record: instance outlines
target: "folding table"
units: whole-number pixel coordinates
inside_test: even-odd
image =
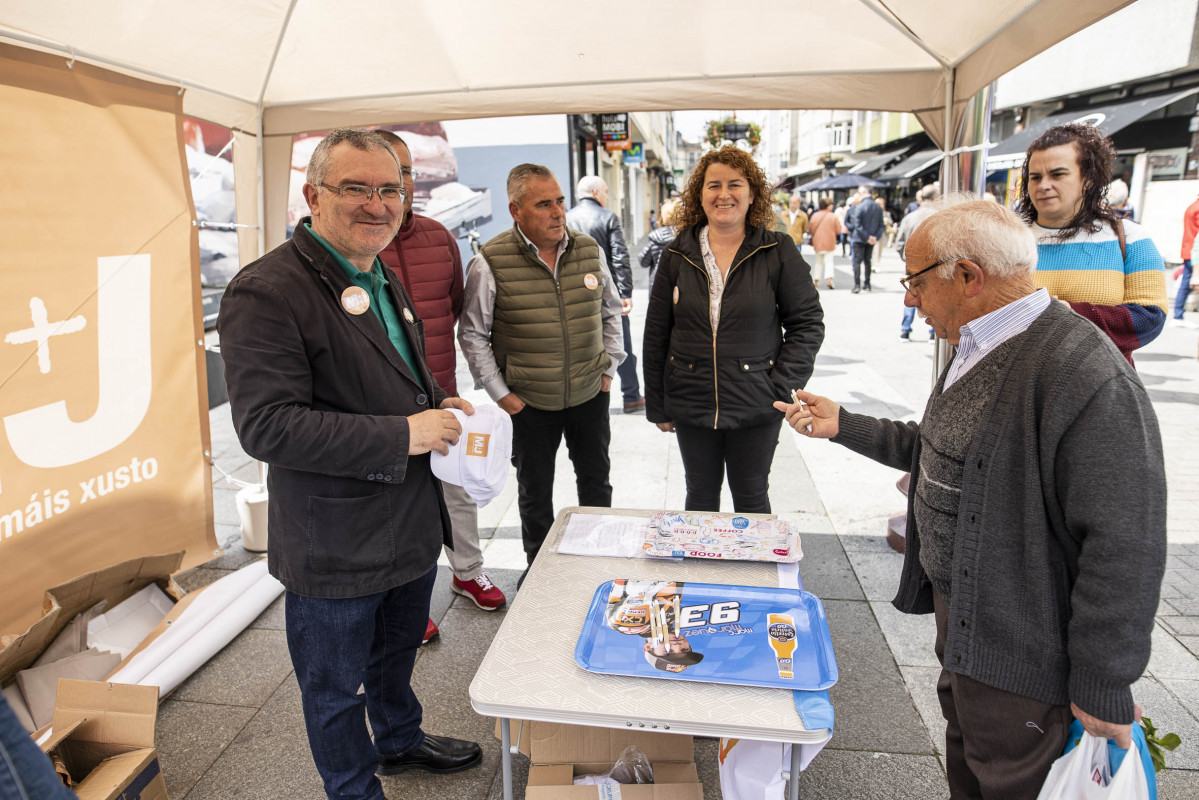
[[[596,587],[610,579],[672,580],[778,587],[776,564],[689,559],[676,562],[558,554],[557,546],[572,513],[650,516],[654,511],[576,507],[561,510],[468,689],[472,707],[480,714],[500,718],[504,799],[512,800],[510,719],[531,720],[614,728],[636,728],[692,735],[731,737],[798,744],[818,744],[829,739],[829,728],[806,729],[796,709],[793,691],[593,674],[575,665],[574,649]],[[800,749],[792,747],[790,799],[799,799]]]

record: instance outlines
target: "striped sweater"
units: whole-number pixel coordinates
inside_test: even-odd
[[[1037,286],[1044,287],[1053,295],[1069,303],[1075,312],[1088,319],[1106,333],[1131,365],[1134,350],[1149,343],[1160,334],[1166,319],[1166,298],[1164,262],[1154,243],[1140,226],[1128,220],[1123,220],[1127,256],[1122,262],[1119,242],[1115,232],[1106,224],[1097,232],[1081,232],[1065,241],[1055,239],[1056,229],[1034,224],[1033,229],[1038,241],[1038,263],[1034,278]]]

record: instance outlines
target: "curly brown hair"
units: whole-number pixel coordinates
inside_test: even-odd
[[[1028,185],[1029,162],[1033,153],[1068,144],[1074,146],[1083,184],[1083,196],[1077,213],[1066,226],[1057,232],[1056,238],[1064,240],[1072,237],[1081,230],[1096,232],[1105,224],[1115,225],[1115,218],[1109,209],[1105,197],[1105,191],[1110,179],[1116,152],[1112,141],[1091,125],[1072,123],[1050,128],[1035,139],[1028,148],[1022,169],[1019,214],[1030,225],[1037,221],[1038,213],[1029,196]]]
[[[728,145],[722,148],[704,153],[688,180],[681,197],[681,205],[676,211],[674,223],[677,229],[707,225],[707,218],[702,206],[703,187],[707,168],[714,162],[721,163],[738,171],[747,179],[753,200],[746,218],[747,227],[773,227],[775,218],[771,203],[771,189],[766,177],[750,154],[732,145]]]

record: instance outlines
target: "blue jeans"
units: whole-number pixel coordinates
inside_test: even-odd
[[[74,800],[75,794],[63,785],[50,760],[38,747],[21,725],[4,698],[0,696],[0,797],[9,800]]]
[[[915,318],[916,308],[905,306],[903,317],[901,324],[901,334],[910,334]],[[930,337],[935,335],[930,325]]]
[[[1174,319],[1180,320],[1184,318],[1185,304],[1190,292],[1190,285],[1193,272],[1191,259],[1188,259],[1183,261],[1183,268],[1180,286],[1175,298],[1174,311]]]
[[[348,599],[318,599],[287,592],[285,601],[287,641],[302,696],[302,705],[310,748],[329,800],[385,800],[382,786],[375,774],[379,758],[411,752],[423,744],[421,705],[409,685],[414,663],[429,617],[430,598],[436,576],[435,567],[422,577],[384,592]],[[363,718],[363,705],[375,737],[373,745]],[[357,694],[361,684],[366,695]]]

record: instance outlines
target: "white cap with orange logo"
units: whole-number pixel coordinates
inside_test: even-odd
[[[434,475],[444,482],[462,486],[479,507],[483,507],[503,490],[509,470],[512,447],[512,423],[509,414],[493,405],[475,405],[475,413],[469,416],[459,409],[449,409],[457,418],[463,429],[457,444],[450,446],[447,455],[442,455],[435,451],[431,453],[431,464]]]

